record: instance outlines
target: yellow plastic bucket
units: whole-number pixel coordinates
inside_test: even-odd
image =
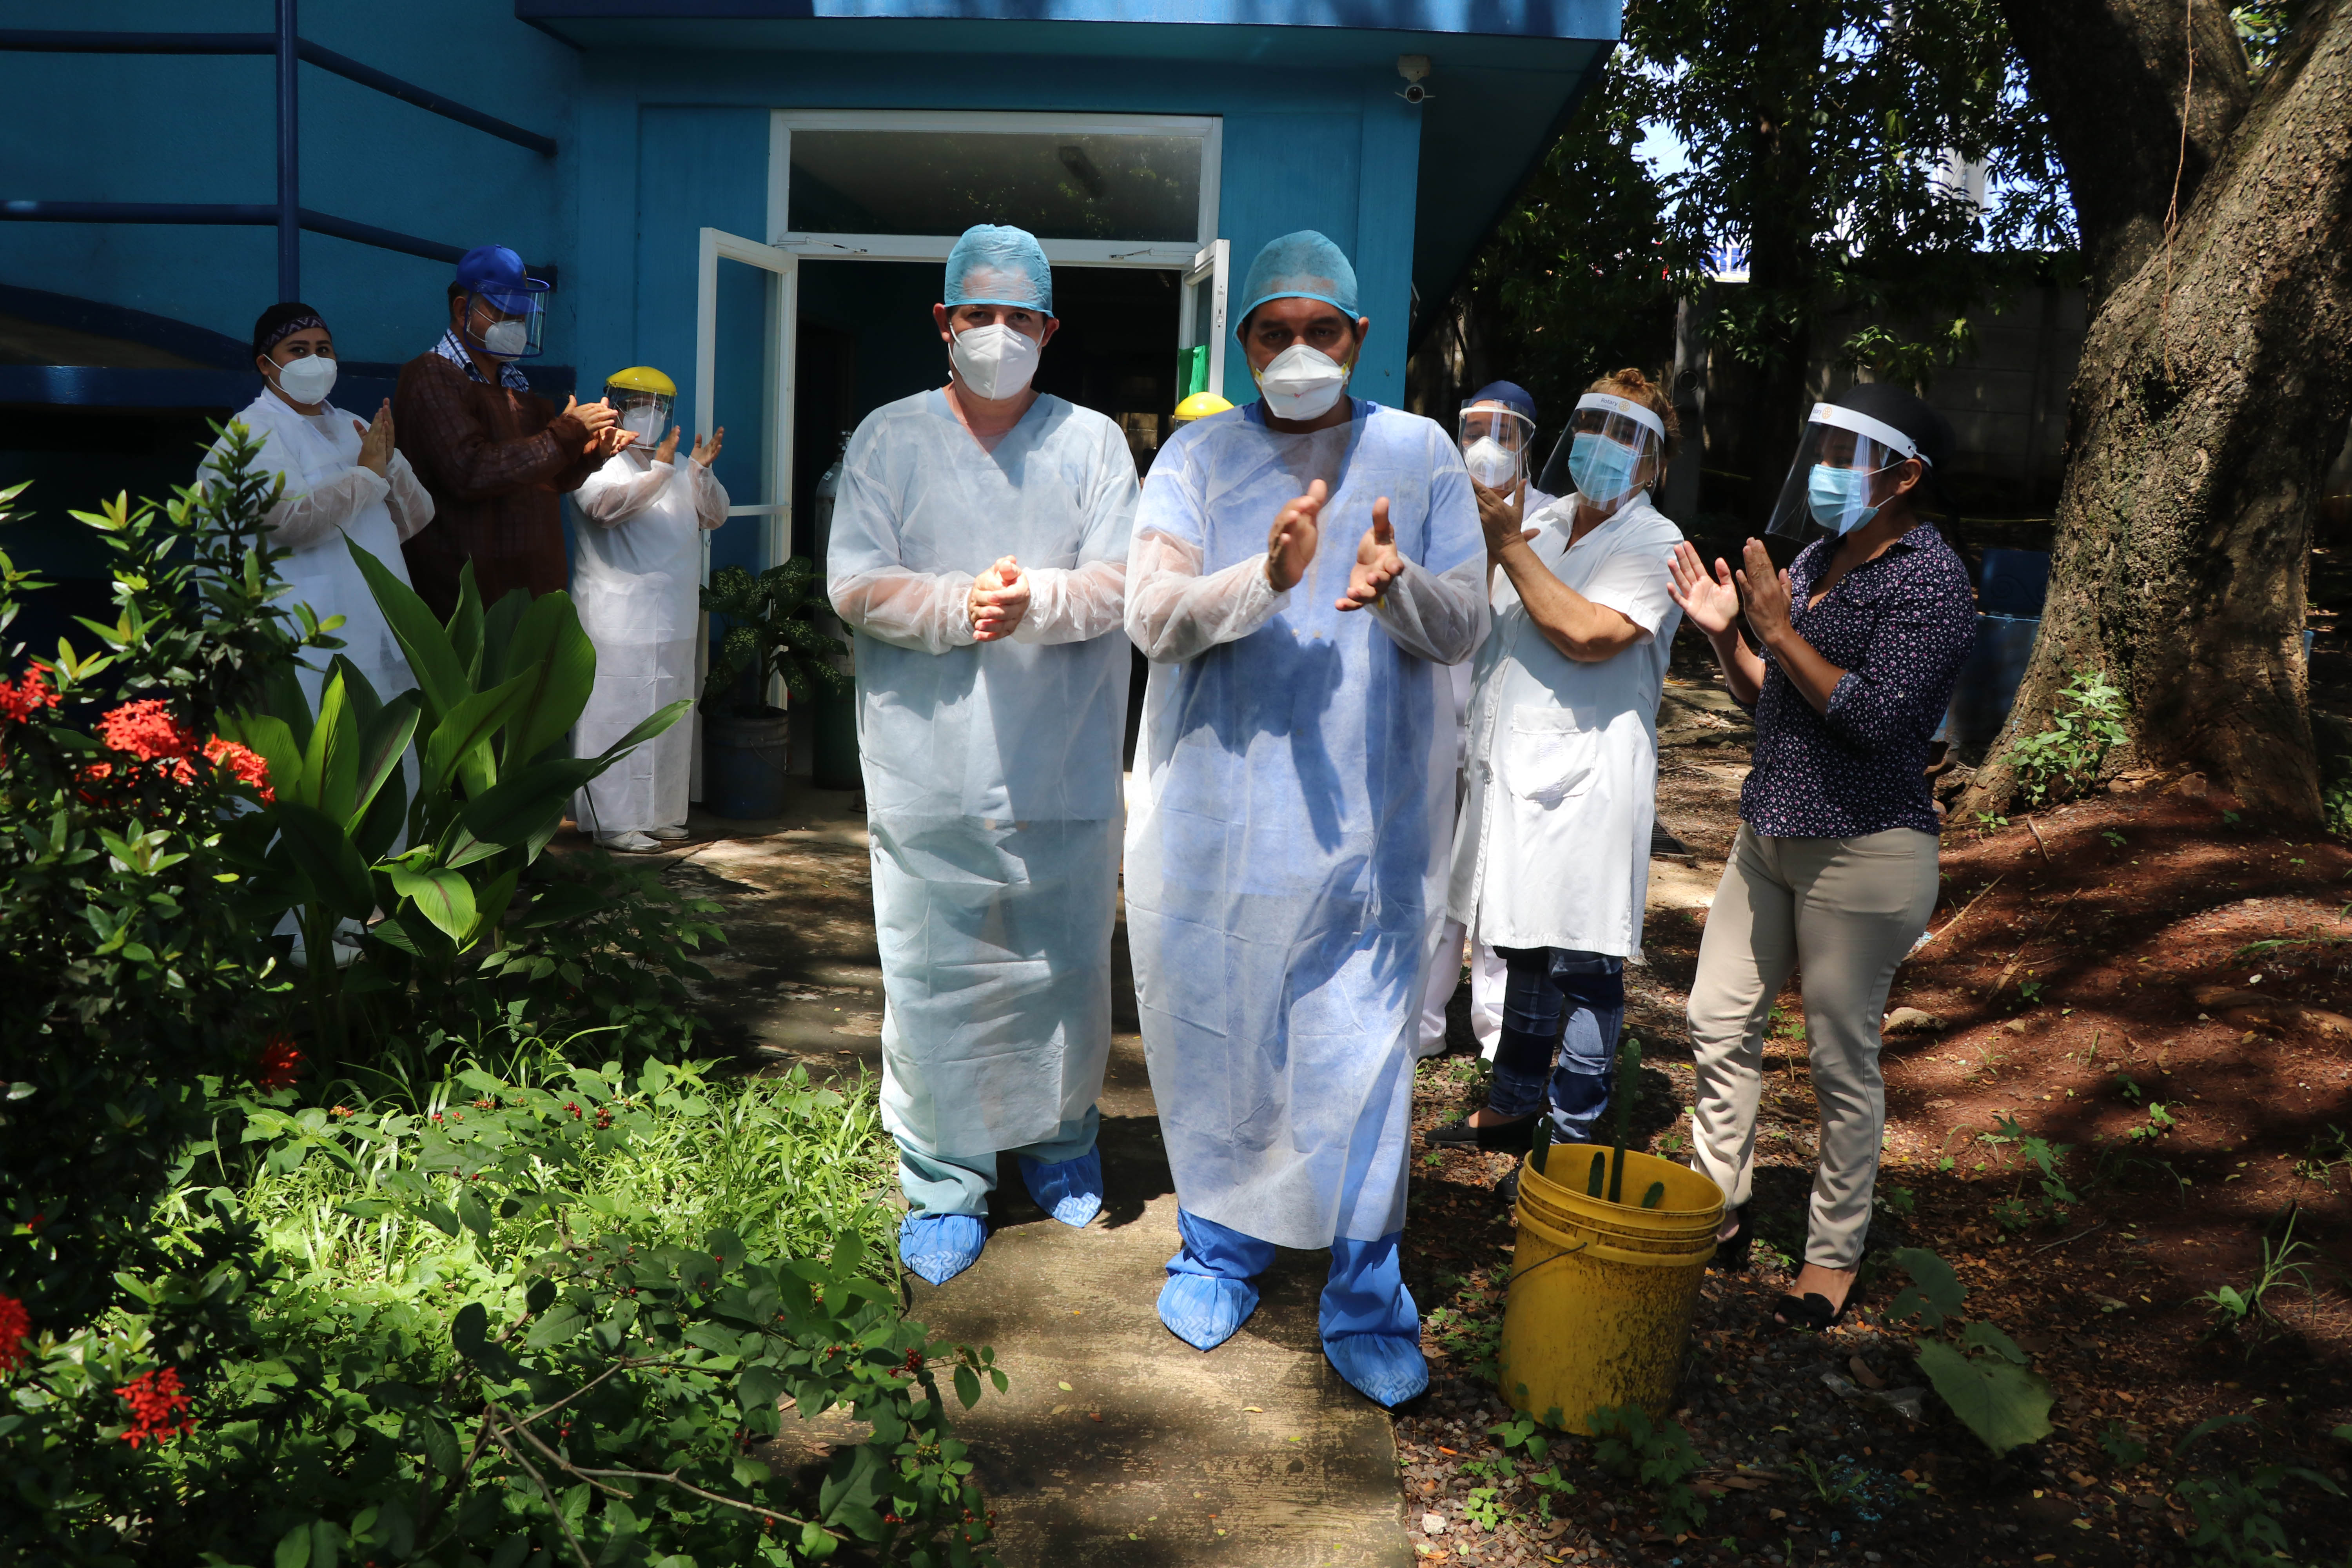
[[[1547,1155],[1548,1174],[1522,1165],[1517,1209],[1518,1237],[1506,1305],[1499,1361],[1499,1389],[1513,1407],[1569,1430],[1580,1431],[1596,1407],[1637,1405],[1659,1417],[1671,1406],[1703,1280],[1723,1211],[1723,1194],[1708,1177],[1666,1160],[1628,1150],[1619,1204],[1587,1195],[1591,1159],[1609,1152],[1581,1145],[1554,1145]],[[1654,1182],[1665,1184],[1660,1206],[1643,1210],[1639,1199]]]

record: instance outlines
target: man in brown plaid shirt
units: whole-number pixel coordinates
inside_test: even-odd
[[[398,443],[436,504],[435,519],[403,545],[412,584],[436,615],[446,620],[457,608],[461,571],[469,561],[485,607],[519,586],[533,596],[568,586],[559,496],[577,489],[605,459],[634,440],[606,403],[582,405],[572,397],[562,410],[532,391],[513,360],[537,355],[543,281],[527,278],[520,256],[508,247],[487,246],[467,253],[448,289],[449,326],[435,347],[403,365],[393,403]]]

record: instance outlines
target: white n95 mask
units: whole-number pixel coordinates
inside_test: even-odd
[[[1503,489],[1518,478],[1518,457],[1493,437],[1481,437],[1463,451],[1464,460],[1471,476],[1489,489]]]
[[[482,334],[481,340],[484,352],[490,356],[509,359],[520,357],[529,351],[529,323],[519,319],[494,322]]]
[[[338,373],[338,363],[331,357],[310,355],[278,365],[276,381],[278,390],[290,400],[298,404],[317,405],[324,400],[335,384]]]
[[[656,442],[664,432],[665,417],[659,407],[641,407],[629,410],[621,416],[618,423],[625,431],[634,432],[641,442]]]
[[[950,354],[956,375],[974,395],[987,401],[1014,396],[1029,385],[1037,368],[1042,346],[1039,341],[1003,324],[993,323],[953,332]]]
[[[1329,411],[1340,398],[1350,370],[1309,345],[1295,343],[1279,353],[1256,379],[1269,414],[1286,420],[1312,420]]]

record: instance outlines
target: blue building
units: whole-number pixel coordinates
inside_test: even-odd
[[[545,357],[525,366],[541,390],[593,395],[610,370],[648,363],[679,382],[681,421],[729,428],[720,470],[741,516],[714,541],[716,561],[760,566],[808,543],[808,497],[845,432],[868,409],[945,376],[928,312],[953,236],[977,220],[1022,224],[1045,242],[1064,323],[1038,384],[1121,419],[1144,457],[1178,396],[1202,388],[1255,395],[1224,316],[1228,274],[1276,234],[1318,227],[1352,255],[1373,325],[1354,387],[1375,400],[1401,401],[1417,302],[1443,300],[1617,36],[1620,0],[113,0],[73,8],[0,8],[0,65],[12,110],[0,131],[0,485],[34,477],[34,522],[8,548],[67,578],[98,572],[53,519],[121,488],[153,495],[189,479],[206,428],[259,389],[246,348],[251,321],[269,302],[299,295],[327,316],[345,361],[338,403],[368,409],[441,328],[451,261],[476,243],[512,245],[555,283]]]

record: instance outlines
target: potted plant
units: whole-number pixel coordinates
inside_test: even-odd
[[[810,559],[798,556],[756,575],[740,567],[720,567],[700,595],[701,608],[727,623],[722,636],[715,625],[709,668],[700,701],[704,723],[704,805],[717,816],[740,820],[772,817],[782,812],[790,753],[789,716],[764,701],[771,676],[781,680],[796,702],[811,702],[818,693],[844,694],[852,683],[831,661],[844,651],[840,641],[820,630],[811,616],[819,577]]]

